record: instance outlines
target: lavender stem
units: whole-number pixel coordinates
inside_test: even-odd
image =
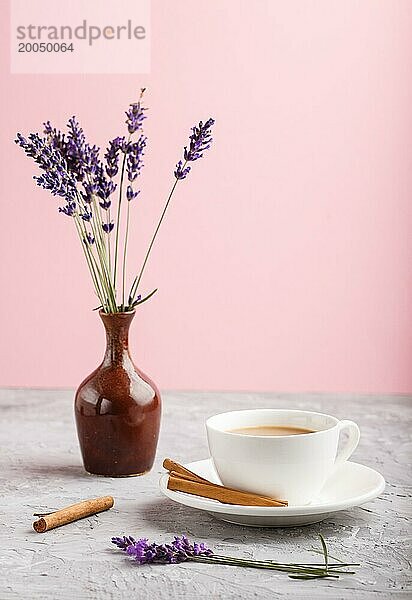
[[[179,180],[180,179],[176,178],[169,195],[162,213],[152,238],[143,262],[139,275],[134,280],[130,291],[130,295],[132,299],[132,304],[134,300],[134,296],[137,291],[152,248],[163,220],[166,213],[175,189]],[[186,165],[187,160],[184,164]]]
[[[117,267],[118,261],[119,232],[120,228],[120,221],[122,198],[123,184],[127,153],[126,150],[131,138],[131,134],[130,133],[127,142],[125,146],[124,154],[122,162],[120,182],[119,189],[119,197],[117,215],[115,246],[114,266],[113,281],[114,288],[116,292]]]
[[[122,311],[125,310],[125,289],[126,267],[127,253],[127,249],[129,230],[130,208],[130,201],[128,201],[127,204],[126,228],[125,232],[124,249],[123,259],[122,280],[122,306],[121,304]]]

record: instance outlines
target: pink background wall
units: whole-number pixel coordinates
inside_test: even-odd
[[[142,183],[144,191],[134,208],[131,253],[137,268],[171,182],[171,172],[193,123],[210,115],[216,117],[215,146],[207,157],[195,165],[189,179],[181,184],[144,280],[146,291],[159,286],[158,296],[139,310],[131,340],[135,359],[163,388],[317,391],[412,392],[412,3],[408,0],[275,1],[223,0],[159,2],[152,2],[152,69],[150,75],[31,76],[9,74],[7,3],[2,2],[1,192],[1,334],[0,385],[74,386],[95,367],[103,351],[103,331],[97,315],[90,310],[96,303],[71,221],[57,213],[56,201],[32,182],[33,165],[12,142],[15,132],[36,130],[46,118],[61,126],[72,113],[78,115],[89,137],[101,145],[122,131],[123,111],[141,86],[147,86],[149,148]]]

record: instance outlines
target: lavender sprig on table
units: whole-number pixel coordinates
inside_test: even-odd
[[[182,562],[194,557],[203,556],[210,556],[214,553],[202,543],[200,544],[195,543],[191,544],[185,536],[179,537],[175,536],[173,541],[169,544],[163,544],[149,543],[148,538],[143,538],[136,541],[133,537],[128,537],[124,536],[123,538],[116,537],[112,538],[112,542],[134,559],[140,564],[148,564],[152,563],[165,564],[170,564]]]
[[[58,211],[73,219],[100,304],[104,312],[113,313],[131,310],[151,297],[157,290],[153,291],[142,298],[138,288],[157,234],[178,181],[185,179],[191,169],[187,163],[200,159],[212,143],[211,130],[214,120],[210,119],[193,127],[188,146],[184,148],[183,157],[177,164],[174,174],[175,180],[139,272],[134,279],[126,302],[127,249],[129,232],[130,206],[141,193],[135,184],[143,169],[143,157],[147,141],[143,128],[147,108],[142,105],[143,89],[137,102],[131,103],[126,113],[127,136],[118,136],[109,141],[102,160],[98,147],[87,142],[83,129],[74,115],[67,121],[67,132],[62,132],[48,121],[44,123],[42,134],[30,133],[27,138],[18,132],[15,141],[40,169],[41,174],[33,176],[37,184],[64,200]],[[123,197],[127,202],[123,217]],[[113,198],[118,191],[117,205]],[[123,237],[123,250],[119,249]]]
[[[150,564],[173,564],[190,561],[274,570],[288,573],[290,578],[299,579],[337,578],[343,574],[354,574],[353,571],[340,570],[345,567],[360,566],[356,564],[339,562],[330,563],[326,543],[322,535],[320,536],[324,558],[324,563],[285,563],[274,561],[262,561],[224,556],[216,554],[203,543],[190,542],[186,536],[182,534],[181,538],[176,535],[170,543],[162,544],[151,542],[146,538],[136,540],[131,536],[113,537],[111,542],[136,561],[139,565]]]

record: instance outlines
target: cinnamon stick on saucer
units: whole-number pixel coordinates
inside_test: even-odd
[[[170,472],[172,472],[177,475],[183,477],[189,478],[195,481],[206,483],[210,483],[209,481],[201,477],[180,464],[168,458],[166,458],[163,463],[163,467]]]
[[[217,500],[223,503],[246,506],[259,506],[282,507],[287,506],[287,502],[251,493],[233,489],[223,486],[211,483],[204,483],[177,476],[172,472],[169,477],[168,484],[168,489]]]
[[[36,532],[42,533],[49,530],[98,513],[112,508],[114,504],[114,499],[110,496],[106,496],[87,500],[81,502],[64,508],[58,511],[45,515],[33,523],[33,527]]]
[[[217,500],[223,503],[247,506],[270,506],[283,507],[288,505],[287,500],[281,500],[259,495],[254,493],[238,490],[210,482],[176,462],[166,457],[163,463],[163,467],[170,472],[167,487],[173,491],[178,491],[211,499]]]

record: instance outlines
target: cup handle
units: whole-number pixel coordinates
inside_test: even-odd
[[[348,430],[349,437],[346,444],[342,449],[338,450],[335,460],[335,466],[339,465],[346,461],[352,454],[356,448],[358,444],[360,437],[360,431],[358,425],[352,421],[348,420],[343,420],[338,423],[338,437],[342,431],[346,429]]]

